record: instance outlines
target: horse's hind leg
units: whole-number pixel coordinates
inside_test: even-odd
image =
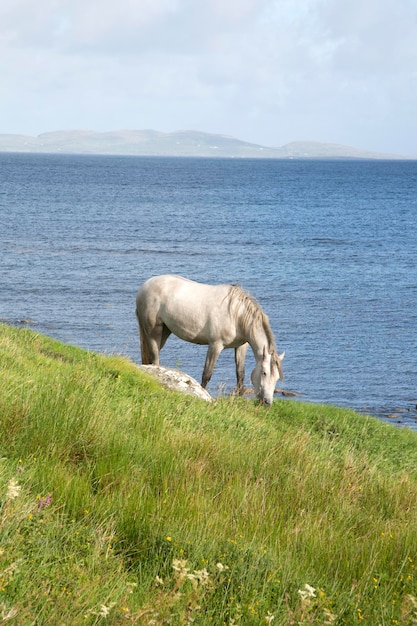
[[[153,365],[159,365],[160,361],[159,357],[162,335],[162,325],[157,325],[151,330],[147,337],[148,350],[149,354],[149,363]]]
[[[138,316],[140,336],[140,343],[142,360],[142,364],[147,365],[151,364],[154,365],[159,365],[159,355],[163,332],[163,325],[161,324],[150,327]]]
[[[144,325],[139,317],[137,310],[136,313],[137,319],[138,321],[139,329],[140,345],[142,364],[146,365],[150,364],[150,358],[148,340]]]
[[[235,355],[236,373],[237,383],[236,392],[240,395],[244,395],[244,388],[245,366],[245,359],[249,344],[247,343],[242,345],[235,348]]]
[[[171,332],[166,325],[162,323],[157,323],[151,330],[147,336],[147,342],[149,354],[149,363],[155,365],[160,365],[160,350],[162,349],[171,333]]]

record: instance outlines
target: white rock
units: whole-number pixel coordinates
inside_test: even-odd
[[[152,365],[138,365],[138,368],[148,373],[157,379],[163,385],[172,390],[177,391],[194,396],[209,402],[213,401],[213,399],[209,393],[193,378],[183,372],[175,369]]]

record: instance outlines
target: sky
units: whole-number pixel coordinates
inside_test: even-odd
[[[417,155],[417,0],[0,0],[0,132],[33,135],[60,130],[89,130],[152,129],[164,132],[196,130],[227,135],[261,145],[277,147],[293,141],[315,141],[337,143],[391,154]]]

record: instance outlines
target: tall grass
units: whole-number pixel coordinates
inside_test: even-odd
[[[67,346],[30,331],[0,326],[0,621],[21,625],[138,624],[348,624],[417,624],[416,537],[417,505],[417,435],[345,410],[280,400],[269,410],[243,399],[222,399],[210,404],[165,390],[126,359],[98,355]]]

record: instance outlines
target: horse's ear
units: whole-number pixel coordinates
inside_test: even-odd
[[[281,364],[285,356],[285,351],[280,355],[278,355],[278,359]]]

